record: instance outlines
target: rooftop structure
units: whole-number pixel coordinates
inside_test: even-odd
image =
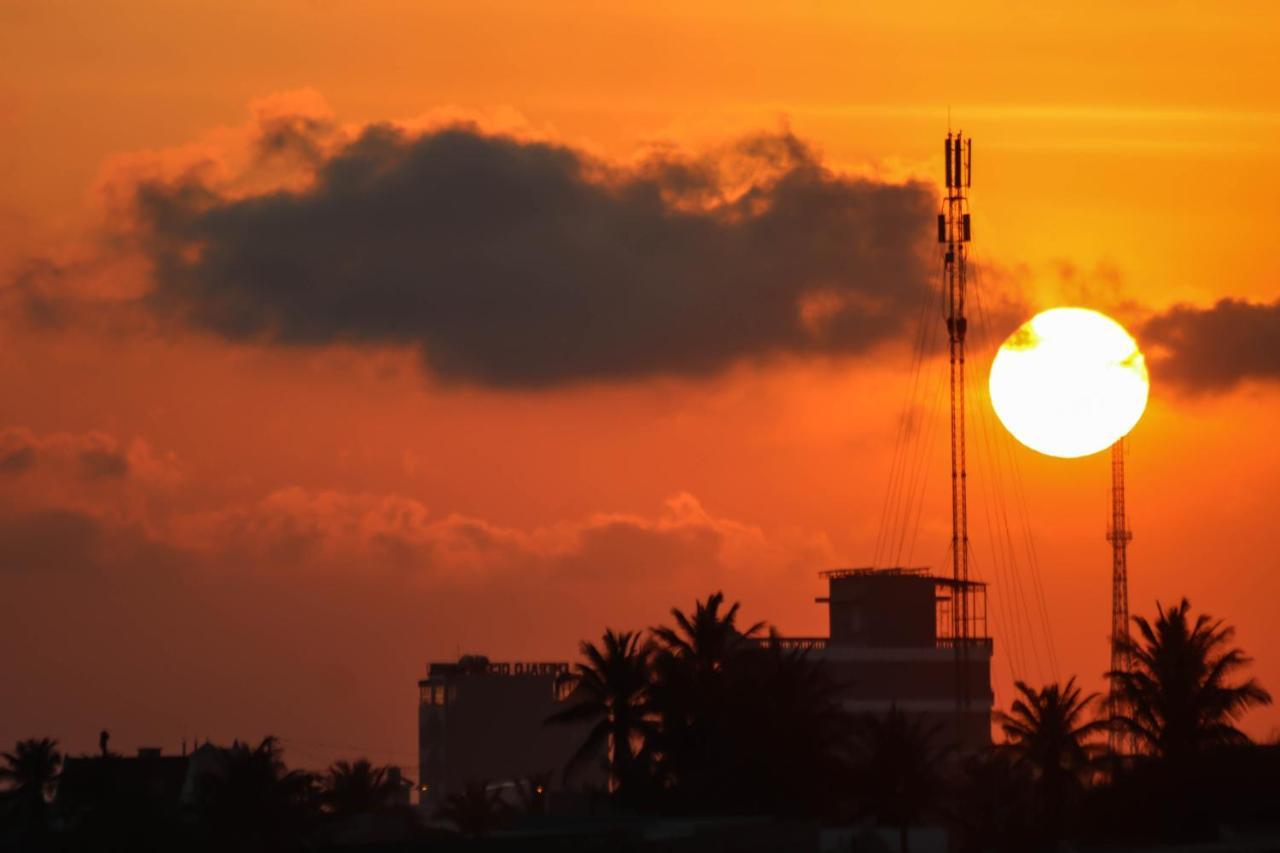
[[[159,748],[140,748],[135,757],[112,754],[67,757],[62,766],[54,804],[55,812],[62,821],[73,821],[92,809],[125,802],[144,803],[156,808],[176,809],[186,801],[191,760],[187,755],[163,755]]]
[[[986,634],[986,584],[930,574],[923,568],[835,569],[821,574],[828,580],[828,595],[816,600],[828,605],[829,629],[828,637],[783,637],[778,640],[784,647],[808,649],[811,659],[821,661],[841,688],[841,700],[846,711],[882,715],[894,707],[941,727],[939,741],[972,752],[989,745],[993,693],[989,682],[993,642]],[[966,706],[957,708],[957,680],[962,678],[970,698]],[[966,593],[969,603],[962,618],[956,605],[958,587]],[[955,644],[964,642],[963,672],[957,672]],[[956,619],[967,618],[965,630],[957,630]]]

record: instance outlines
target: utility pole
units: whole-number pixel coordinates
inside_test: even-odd
[[[952,636],[956,668],[956,711],[966,711],[971,701],[968,668],[970,630],[969,545],[967,526],[967,481],[965,447],[965,339],[967,330],[966,305],[966,249],[971,237],[971,227],[966,191],[971,185],[972,139],[964,139],[961,133],[948,133],[945,145],[945,173],[947,194],[938,221],[938,240],[945,245],[946,319],[949,340],[952,515]]]
[[[1130,663],[1127,647],[1129,635],[1127,568],[1127,546],[1134,536],[1128,528],[1125,504],[1124,475],[1124,437],[1114,443],[1111,449],[1112,484],[1111,489],[1111,519],[1107,537],[1112,545],[1112,613],[1110,643],[1111,649],[1111,672],[1116,673],[1129,672]],[[1118,691],[1119,679],[1112,674],[1109,685],[1108,707],[1112,715],[1119,714],[1121,701]],[[1115,754],[1124,746],[1125,739],[1113,725],[1108,737],[1110,750]]]

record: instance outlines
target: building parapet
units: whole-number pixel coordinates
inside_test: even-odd
[[[496,676],[520,676],[524,675],[541,676],[556,676],[569,674],[570,665],[566,662],[525,661],[507,662],[490,662],[486,658],[470,661],[431,663],[428,668],[428,678],[467,675]]]
[[[828,637],[806,636],[777,636],[762,638],[753,638],[753,643],[760,649],[775,648],[786,651],[795,650],[801,651],[838,649],[866,649],[871,655],[882,655],[900,650],[883,647],[836,643],[832,643]],[[953,649],[961,642],[980,651],[984,651],[989,655],[993,650],[993,640],[989,637],[972,637],[962,640],[953,637],[941,636],[935,638],[934,648],[925,650]]]
[[[949,576],[932,574],[928,567],[894,567],[890,568],[859,567],[855,568],[842,568],[820,571],[819,576],[829,580],[870,577],[882,578],[887,577],[911,577],[929,580],[940,586],[949,587],[984,588],[988,585],[984,581],[971,580],[957,580]]]

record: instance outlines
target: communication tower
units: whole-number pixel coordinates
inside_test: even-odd
[[[1110,640],[1112,673],[1128,672],[1130,663],[1127,651],[1129,632],[1127,569],[1127,546],[1134,536],[1128,528],[1125,504],[1124,475],[1125,440],[1121,438],[1114,443],[1111,449],[1112,484],[1111,489],[1111,517],[1107,538],[1112,543],[1112,616]],[[1113,715],[1120,712],[1119,679],[1112,674],[1109,685],[1108,706]],[[1125,741],[1114,725],[1109,731],[1109,745],[1113,754],[1118,753]]]
[[[965,445],[965,369],[967,246],[971,238],[971,223],[966,192],[971,185],[972,140],[949,132],[944,147],[946,195],[937,222],[939,244],[945,245],[944,274],[946,290],[946,324],[949,342],[950,386],[952,543],[952,576],[951,637],[954,647],[956,667],[956,710],[965,710],[971,701],[968,673],[968,646],[970,637],[969,544],[967,521],[967,479]]]

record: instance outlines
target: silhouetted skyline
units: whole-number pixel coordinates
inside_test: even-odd
[[[976,137],[973,264],[987,331],[970,342],[977,408],[993,344],[1039,308],[1084,304],[1122,320],[1148,354],[1155,394],[1128,447],[1131,611],[1182,599],[1231,621],[1262,685],[1279,685],[1270,539],[1280,463],[1271,428],[1280,415],[1278,273],[1269,221],[1279,174],[1271,8],[1231,17],[1191,6],[1151,13],[1087,3],[1067,13],[977,1],[964,7],[767,9],[713,2],[694,15],[634,2],[594,15],[558,4],[232,3],[171,9],[125,0],[108,10],[28,3],[0,13],[0,124],[0,348],[0,647],[13,650],[0,691],[0,745],[50,735],[67,755],[95,753],[104,727],[118,753],[277,736],[299,767],[357,758],[408,766],[416,759],[414,688],[425,662],[479,651],[498,659],[569,660],[583,637],[658,624],[672,606],[724,588],[744,614],[799,637],[823,633],[820,570],[868,562],[947,567],[946,442],[926,446],[919,532],[894,541],[899,560],[875,554],[901,431],[946,429],[943,408],[902,409],[921,309],[934,285],[939,141],[948,124]],[[984,516],[995,480],[975,455],[970,497],[975,577],[990,582],[995,704],[1073,675],[1086,695],[1103,689],[1109,621],[1105,454],[1068,463],[998,446],[1022,476],[1003,494],[1033,535],[1044,595],[999,565],[1003,518]],[[1280,728],[1280,711],[1268,706],[1240,723],[1257,740]],[[938,366],[938,339],[922,347],[925,377]]]

